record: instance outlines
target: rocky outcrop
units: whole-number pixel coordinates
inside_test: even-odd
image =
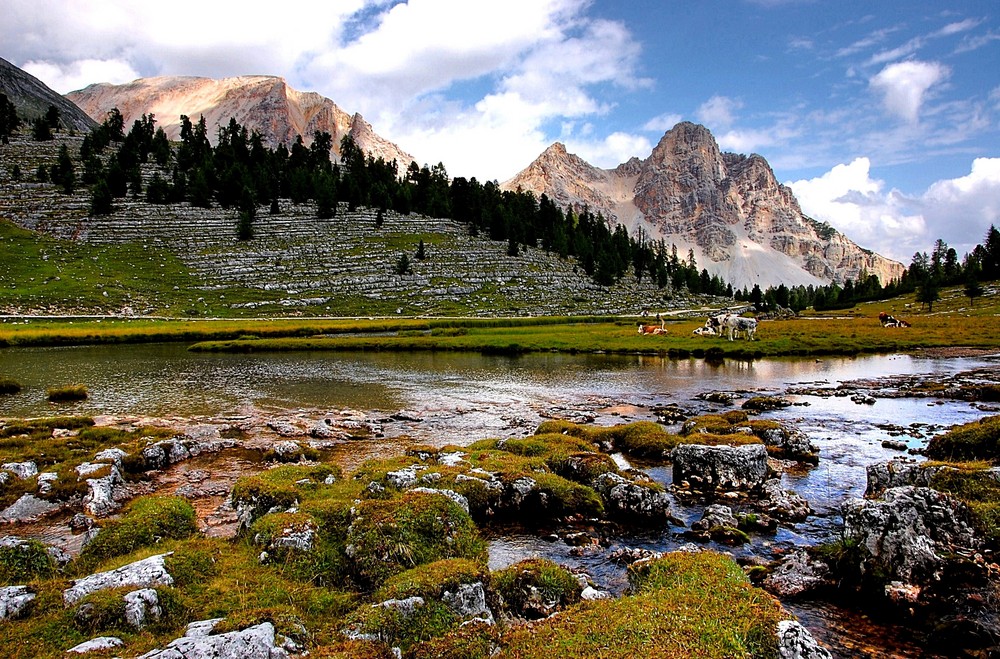
[[[154,650],[141,656],[140,659],[186,659],[196,657],[211,657],[215,659],[286,659],[289,655],[285,648],[276,643],[277,639],[273,623],[267,622],[238,631],[220,634],[211,634],[211,630],[221,620],[209,620],[189,624],[186,635],[174,640],[163,649]]]
[[[93,574],[74,581],[73,585],[62,593],[65,605],[70,606],[93,593],[104,590],[131,586],[141,588],[173,585],[173,578],[166,569],[165,558],[170,554],[161,554],[152,556],[111,571]]]
[[[139,79],[126,84],[116,85],[104,83],[92,85],[66,95],[96,121],[102,121],[110,110],[117,107],[123,116],[127,128],[144,114],[153,114],[170,139],[180,139],[180,115],[186,115],[194,122],[204,115],[210,139],[214,140],[220,126],[226,126],[232,117],[249,131],[256,131],[271,145],[283,144],[290,147],[299,135],[309,146],[316,131],[329,133],[333,139],[333,155],[339,156],[341,139],[349,135],[364,152],[388,162],[396,160],[401,173],[415,159],[394,144],[376,134],[360,114],[348,114],[329,99],[313,92],[300,92],[290,87],[283,78],[271,76],[243,76],[216,80],[207,78],[174,76]]]
[[[820,645],[805,627],[796,621],[788,620],[779,623],[777,628],[778,642],[778,658],[783,659],[831,659],[831,653]]]
[[[778,596],[785,598],[798,596],[811,591],[831,585],[831,573],[828,565],[821,560],[814,559],[806,550],[798,550],[783,558],[780,562],[764,580],[763,585],[766,589]]]
[[[504,189],[523,189],[546,195],[561,206],[579,208],[586,206],[633,231],[642,228],[649,237],[677,245],[682,256],[693,248],[699,265],[735,286],[813,284],[856,280],[863,271],[877,276],[884,282],[901,275],[904,266],[859,247],[839,232],[804,215],[790,189],[778,183],[767,161],[757,153],[749,156],[721,152],[712,134],[704,127],[684,121],[666,133],[646,160],[634,158],[612,170],[597,169],[566,150],[562,144],[554,144],[518,175],[503,184]]]
[[[932,479],[943,470],[956,469],[945,465],[925,465],[906,458],[898,458],[886,462],[869,465],[866,469],[867,481],[865,496],[870,497],[880,496],[888,489],[897,487],[908,486],[930,487]]]
[[[672,451],[674,484],[686,483],[695,490],[711,492],[722,491],[754,490],[762,486],[768,473],[766,448],[761,444],[754,444],[739,446],[712,446],[693,444],[681,444]]]
[[[980,547],[981,541],[972,527],[966,505],[950,496],[925,487],[905,486],[886,490],[883,500],[848,500],[843,507],[844,537],[856,542],[861,553],[861,570],[863,574],[878,574],[888,579],[909,584],[925,584],[939,579],[946,564],[957,554],[974,552]]]
[[[110,651],[124,646],[125,644],[120,638],[107,636],[100,636],[81,643],[67,650],[67,654],[85,654],[98,653],[105,654]]]
[[[15,586],[10,586],[0,587],[0,620],[15,618],[21,615],[27,608],[31,601],[35,599],[36,595],[28,590],[27,586],[19,585]]]
[[[630,481],[622,476],[608,472],[600,475],[594,479],[592,486],[602,497],[607,512],[621,514],[628,517],[665,520],[669,515],[670,501],[667,493],[646,484]]]

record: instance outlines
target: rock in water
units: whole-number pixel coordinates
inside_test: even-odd
[[[768,473],[766,448],[761,444],[754,444],[739,446],[711,446],[692,444],[682,444],[673,449],[673,479],[676,484],[686,480],[695,490],[708,491],[728,491],[757,489],[763,485]]]

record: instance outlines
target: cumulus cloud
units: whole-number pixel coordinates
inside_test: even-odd
[[[1000,158],[980,158],[975,160],[968,175],[936,182],[921,195],[909,196],[894,189],[886,191],[884,182],[871,176],[869,159],[861,157],[848,164],[839,164],[819,177],[787,183],[797,197],[804,212],[818,220],[827,222],[864,247],[908,264],[916,251],[927,251],[936,239],[940,238],[964,255],[980,242],[990,224],[1000,224]]]
[[[733,124],[736,118],[735,113],[742,107],[742,103],[735,99],[719,95],[715,95],[703,103],[696,112],[696,116],[700,122],[711,128],[719,129],[728,127]]]
[[[652,118],[643,125],[643,130],[659,133],[665,133],[683,120],[683,116],[675,113],[665,113]]]
[[[870,79],[869,84],[874,91],[882,96],[883,105],[889,113],[909,123],[918,123],[920,112],[931,88],[946,79],[950,74],[950,68],[937,62],[928,62],[912,60],[888,65]]]
[[[101,81],[119,84],[129,82],[141,76],[127,61],[115,59],[107,60],[84,59],[62,64],[43,61],[31,61],[24,64],[22,68],[44,82],[51,88],[57,91],[67,92],[80,89],[96,81]]]

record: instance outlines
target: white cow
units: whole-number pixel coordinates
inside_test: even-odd
[[[745,332],[747,340],[751,341],[755,340],[755,335],[757,328],[758,321],[754,318],[747,318],[731,314],[723,320],[723,325],[728,331],[728,337],[730,341],[733,341],[736,334],[740,332]]]

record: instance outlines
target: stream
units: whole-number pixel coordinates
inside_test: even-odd
[[[877,385],[860,389],[867,400],[855,400],[834,390],[844,382],[919,377],[934,381],[976,371],[1000,380],[1000,362],[987,356],[926,358],[906,355],[712,362],[642,356],[535,354],[513,357],[458,353],[296,353],[239,355],[192,353],[179,344],[4,349],[0,354],[0,375],[18,380],[24,388],[19,394],[0,397],[0,416],[106,415],[209,419],[252,413],[281,415],[351,409],[382,416],[406,409],[404,419],[385,425],[384,438],[351,443],[332,457],[350,470],[369,457],[399,453],[407,443],[465,445],[486,437],[526,436],[549,417],[608,425],[656,418],[656,408],[673,404],[689,415],[739,408],[740,400],[756,394],[784,395],[793,405],[762,415],[804,431],[820,451],[819,465],[783,474],[783,486],[807,498],[815,514],[801,524],[780,526],[775,535],[754,534],[750,544],[737,548],[706,545],[737,556],[772,559],[799,545],[813,545],[836,538],[840,524],[840,507],[845,499],[862,496],[866,485],[865,467],[906,453],[882,446],[883,440],[904,441],[907,448],[919,449],[936,433],[999,411],[983,405],[959,400],[883,395]],[[599,587],[620,594],[627,584],[624,567],[608,559],[619,546],[668,551],[687,543],[681,527],[641,528],[585,547],[573,547],[557,534],[544,537],[510,528],[490,538],[490,568],[499,568],[530,556],[542,556],[587,572]],[[786,606],[840,657],[930,656],[921,647],[919,632],[888,625],[826,602],[786,602]],[[224,454],[174,467],[169,489],[203,481],[214,471],[228,471],[234,478],[250,463]],[[91,394],[87,401],[72,405],[54,405],[45,400],[46,387],[85,383]],[[699,519],[704,503],[674,499],[672,513],[687,524]],[[633,463],[663,485],[671,482],[670,466]],[[715,392],[729,392],[736,400],[728,406],[698,397]],[[203,505],[217,506],[225,497],[222,491],[209,492]]]

